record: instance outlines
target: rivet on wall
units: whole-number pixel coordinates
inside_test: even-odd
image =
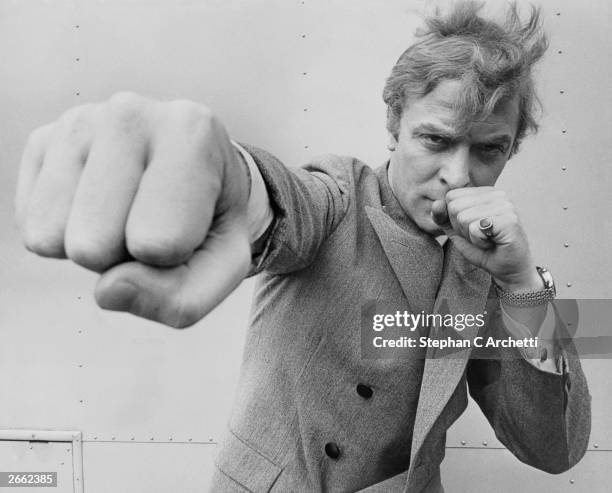
[[[564,172],[565,170],[566,172],[567,168],[566,166],[562,166],[561,170],[562,169]]]
[[[302,40],[306,38],[306,33],[302,33],[301,36]],[[307,72],[303,70],[302,75],[303,76],[307,76]],[[303,108],[303,112],[305,113],[308,112],[308,108]],[[308,149],[309,147],[308,145],[304,145],[304,149]],[[303,5],[306,3],[303,1],[302,0],[301,5]]]
[[[75,96],[79,97],[80,95],[80,91],[79,89],[75,89],[74,94]],[[75,24],[74,27],[77,31],[80,27],[80,24]],[[76,57],[75,60],[75,62],[79,62],[80,61],[80,57]],[[79,296],[78,299],[81,299]]]
[[[465,446],[466,445],[466,441],[465,440],[461,440],[461,442],[460,442],[462,446]]]
[[[567,287],[572,287],[572,283],[571,282],[567,282]]]
[[[487,445],[488,447],[488,443],[487,441],[483,441],[482,444],[482,445],[486,447]]]
[[[564,243],[564,247],[567,248],[569,247],[569,245],[566,241],[566,243]]]

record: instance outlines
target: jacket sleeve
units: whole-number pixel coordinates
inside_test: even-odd
[[[556,329],[558,334],[562,335],[560,352],[564,368],[560,375],[539,369],[524,359],[515,348],[499,348],[493,357],[470,360],[467,370],[467,379],[471,396],[475,399],[493,428],[498,439],[520,460],[539,469],[555,474],[564,472],[576,464],[583,456],[587,449],[591,423],[591,398],[577,352],[564,324],[555,307]],[[497,297],[489,296],[487,311],[491,314],[487,337],[506,338]]]
[[[261,253],[254,258],[249,276],[265,271],[275,274],[283,274],[299,270],[309,265],[315,257],[322,243],[338,226],[345,216],[349,206],[349,198],[352,179],[351,167],[352,159],[330,155],[312,162],[300,168],[290,169],[269,153],[249,145],[241,144],[253,158],[263,178],[274,214],[274,219],[268,231],[268,235]]]

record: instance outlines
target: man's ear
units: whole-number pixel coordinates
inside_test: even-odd
[[[387,149],[392,152],[396,149],[398,142],[395,136],[390,132],[388,134],[388,140]]]

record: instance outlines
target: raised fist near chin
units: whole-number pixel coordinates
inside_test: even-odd
[[[42,256],[68,259],[101,275],[95,290],[96,301],[102,308],[125,311],[175,327],[186,327],[198,321],[228,295],[246,275],[250,264],[250,249],[246,218],[248,194],[248,174],[222,125],[207,107],[188,101],[158,102],[130,93],[119,93],[102,103],[77,106],[67,111],[56,121],[32,131],[23,154],[16,196],[16,217],[26,248]]]

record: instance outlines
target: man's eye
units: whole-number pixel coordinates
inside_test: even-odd
[[[431,134],[424,134],[422,137],[427,143],[432,144],[436,146],[440,146],[444,145],[448,143],[446,138],[439,135]]]
[[[483,145],[480,147],[481,151],[482,151],[488,154],[505,154],[506,150],[504,146],[500,145],[493,144],[489,144],[487,145]]]

